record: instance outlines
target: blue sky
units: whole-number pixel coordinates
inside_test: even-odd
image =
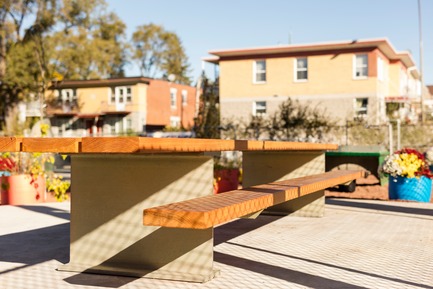
[[[109,10],[114,11],[127,24],[128,40],[138,26],[151,23],[162,25],[166,30],[176,33],[180,38],[188,56],[191,69],[191,77],[195,81],[201,72],[201,59],[208,56],[208,51],[222,49],[259,47],[290,43],[295,44],[377,38],[387,38],[397,51],[409,50],[420,71],[420,47],[418,5],[418,0],[271,0],[264,1],[252,0],[220,0],[216,1],[202,0],[107,0]],[[421,0],[423,51],[423,67],[424,81],[426,85],[433,85],[433,0]],[[139,70],[134,64],[127,67],[127,76],[139,75]],[[211,64],[206,64],[206,71],[209,76],[213,76]]]

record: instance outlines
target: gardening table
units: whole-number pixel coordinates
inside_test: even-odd
[[[144,226],[142,222],[143,209],[213,194],[213,153],[224,151],[243,151],[243,187],[322,173],[325,171],[325,151],[337,149],[337,145],[289,142],[195,139],[161,139],[138,137],[41,138],[24,138],[2,137],[0,141],[0,151],[23,152],[51,152],[71,155],[71,178],[72,182],[70,236],[70,262],[62,266],[59,270],[182,280],[203,282],[213,277],[217,273],[212,269],[213,255],[213,228],[201,230]],[[312,216],[322,216],[324,208],[324,190],[308,196],[308,199],[298,198],[286,206],[275,208],[281,213],[289,214],[296,211],[297,215]]]
[[[333,169],[345,169],[352,168],[353,165],[361,167],[367,170],[378,179],[381,186],[388,185],[388,177],[380,172],[380,167],[389,153],[382,146],[341,146],[338,151],[328,151],[325,155],[326,171],[330,171]]]

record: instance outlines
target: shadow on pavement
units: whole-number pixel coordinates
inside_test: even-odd
[[[271,223],[283,217],[283,216],[268,215],[264,214],[259,216],[255,219],[239,219],[225,224],[215,228],[214,231],[214,246],[220,244],[237,237],[252,231],[266,225]]]
[[[225,253],[215,252],[215,261],[228,265],[240,268],[265,275],[299,284],[305,286],[312,288],[366,288],[364,287],[358,286],[339,281],[302,272],[280,267],[264,263],[226,254]]]
[[[433,206],[432,209],[418,208],[409,207],[395,206],[388,204],[390,203],[383,204],[352,201],[347,201],[334,199],[326,198],[326,204],[333,205],[348,207],[352,207],[366,209],[376,210],[380,211],[395,212],[416,215],[433,216]]]
[[[23,205],[19,205],[21,206],[16,206],[30,211],[31,211],[48,215],[66,220],[70,220],[70,215],[69,211],[68,211],[47,206],[41,206]]]
[[[21,232],[4,235],[0,236],[0,262],[4,262],[21,263],[26,264],[24,267],[42,263],[51,260],[58,260],[59,262],[66,263],[69,259],[69,223],[68,223]],[[0,272],[2,274],[22,268],[22,267],[6,271]]]
[[[316,288],[365,288],[350,284],[310,274],[261,263],[259,262],[225,254],[216,252],[215,257],[216,261],[229,265],[234,266],[275,277],[297,283],[306,286]],[[405,280],[394,277],[389,277],[385,276],[344,267],[328,263],[280,253],[249,246],[228,242],[228,244],[253,250],[257,250],[266,253],[303,261],[340,270],[344,270],[349,272],[392,281],[411,286],[417,286],[422,288],[433,289],[433,287],[426,285]],[[267,265],[270,268],[266,268]]]
[[[135,281],[137,278],[133,277],[119,276],[110,275],[94,274],[84,273],[80,273],[73,276],[64,279],[64,281],[72,285],[91,286],[107,288],[119,288],[126,285],[131,282]]]

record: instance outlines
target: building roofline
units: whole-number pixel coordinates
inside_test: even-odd
[[[59,88],[73,88],[94,87],[104,87],[124,85],[134,85],[138,83],[149,84],[154,79],[143,77],[124,77],[122,78],[115,78],[101,79],[79,80],[66,80],[54,82],[50,89]]]
[[[208,53],[214,56],[202,60],[212,63],[217,63],[222,59],[229,57],[246,57],[250,56],[252,58],[259,55],[264,56],[292,53],[322,52],[336,50],[347,50],[371,48],[377,48],[387,57],[391,60],[400,60],[407,68],[415,66],[415,63],[411,55],[408,51],[396,51],[387,38],[377,38],[373,39],[368,39],[352,40],[329,42],[324,42],[304,44],[299,44],[281,45],[260,47],[244,48],[231,49],[211,50]]]

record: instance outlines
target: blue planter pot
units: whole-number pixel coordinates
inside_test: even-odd
[[[418,178],[394,177],[390,176],[389,183],[389,199],[395,199],[415,201],[424,202],[430,202],[432,186],[432,180],[424,176]]]

